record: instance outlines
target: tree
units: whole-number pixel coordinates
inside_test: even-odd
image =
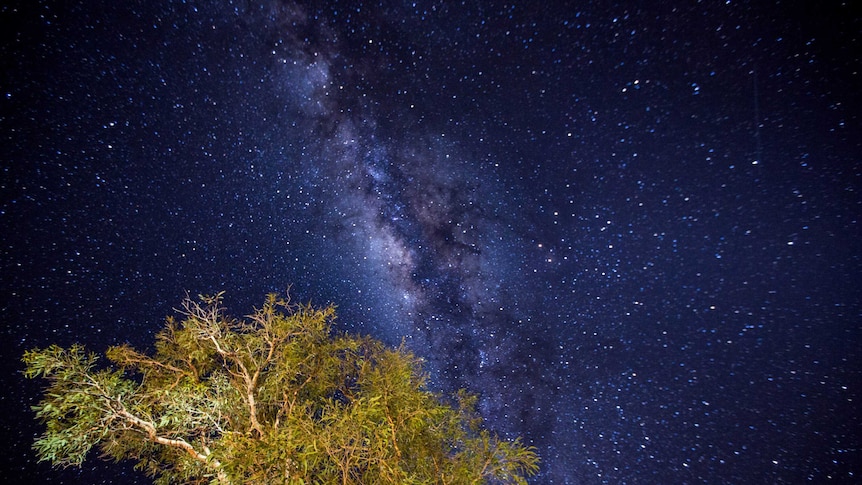
[[[169,317],[157,337],[153,356],[124,345],[109,348],[106,354],[110,364],[100,365],[97,356],[77,344],[65,349],[55,345],[25,352],[26,377],[48,380],[42,401],[32,409],[47,428],[33,446],[40,460],[63,466],[80,466],[94,445],[112,460],[132,459],[158,483],[399,484],[523,484],[538,468],[538,455],[518,439],[506,442],[483,428],[475,409],[476,397],[461,390],[450,402],[427,390],[420,360],[403,348],[391,349],[372,339],[333,333],[334,307],[317,308],[269,294],[263,306],[241,320],[225,316],[220,293],[214,297],[186,298],[180,310],[181,322]]]

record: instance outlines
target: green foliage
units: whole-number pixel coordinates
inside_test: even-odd
[[[462,391],[456,396],[457,406],[448,405],[440,396],[427,391],[419,359],[403,348],[390,349],[372,338],[333,334],[334,307],[316,308],[269,295],[263,306],[241,320],[224,316],[219,296],[183,301],[181,322],[170,318],[156,338],[155,353],[151,357],[126,345],[109,348],[106,354],[110,364],[99,366],[97,357],[79,345],[29,350],[23,358],[27,378],[44,378],[49,382],[41,402],[32,409],[47,428],[33,446],[40,460],[63,466],[80,466],[92,447],[98,446],[106,458],[137,460],[137,467],[156,477],[156,483],[403,484],[523,484],[538,468],[538,456],[519,440],[505,441],[483,429],[475,409],[476,397]]]

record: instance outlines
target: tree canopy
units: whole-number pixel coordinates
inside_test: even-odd
[[[420,360],[404,348],[391,349],[374,339],[333,332],[334,306],[317,308],[271,294],[260,309],[239,320],[225,315],[220,295],[183,300],[179,319],[169,317],[157,336],[152,356],[124,344],[107,349],[107,364],[80,345],[28,350],[23,357],[27,378],[45,378],[48,383],[41,402],[32,408],[47,429],[33,444],[39,459],[60,466],[80,466],[94,446],[106,457],[114,460],[131,459],[158,483],[217,484],[269,483],[292,484],[523,484],[538,468],[538,455],[518,439],[506,441],[484,429],[475,408],[476,397],[462,390],[450,400],[428,391]]]

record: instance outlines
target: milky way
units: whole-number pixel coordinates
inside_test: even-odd
[[[20,379],[18,357],[26,348],[79,341],[96,350],[125,341],[144,348],[184,293],[226,292],[229,310],[240,315],[289,284],[298,299],[338,304],[338,328],[405,345],[424,360],[432,389],[445,394],[464,387],[478,394],[481,413],[492,430],[536,447],[543,466],[531,483],[853,483],[859,480],[860,318],[860,167],[859,20],[838,4],[815,11],[782,3],[726,2],[642,6],[624,2],[547,2],[534,6],[485,2],[311,3],[269,0],[193,2],[15,2],[0,9],[5,25],[16,26],[2,40],[2,198],[1,202],[3,335],[15,346],[3,356],[3,430],[16,451],[3,456],[0,477],[9,483],[24,475],[55,483],[148,483],[125,465],[86,464],[81,472],[36,465],[27,449],[37,428],[29,411],[39,387]]]
[[[524,375],[515,386],[505,382],[513,359],[530,355],[530,329],[518,329],[517,305],[530,306],[531,300],[508,290],[520,278],[518,256],[506,250],[522,243],[510,228],[518,222],[505,202],[500,181],[486,178],[491,171],[480,167],[484,161],[468,156],[446,132],[435,133],[423,128],[381,127],[380,117],[410,119],[412,106],[385,113],[368,106],[352,107],[351,95],[342,92],[364,74],[348,69],[342,77],[332,77],[340,58],[339,42],[328,44],[325,50],[306,55],[307,43],[301,42],[280,61],[286,65],[281,83],[299,87],[291,93],[297,110],[321,137],[307,147],[307,173],[317,174],[312,181],[320,187],[320,198],[331,203],[321,221],[323,230],[338,243],[341,257],[362,270],[352,277],[358,287],[369,288],[387,314],[376,330],[392,341],[405,337],[410,346],[423,354],[438,386],[451,391],[459,387],[483,390],[482,405],[493,419],[506,412],[503,408],[522,409],[534,403],[521,404],[530,379]],[[527,426],[544,427],[542,422],[531,422]],[[315,26],[300,25],[302,31]]]

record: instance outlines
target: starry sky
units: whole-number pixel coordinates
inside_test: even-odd
[[[40,383],[23,380],[19,358],[28,347],[80,342],[97,351],[125,341],[144,349],[185,294],[226,292],[226,306],[236,315],[245,314],[268,293],[291,287],[294,298],[338,305],[338,328],[406,346],[425,359],[433,390],[447,393],[463,386],[477,393],[487,426],[506,437],[522,436],[543,458],[536,484],[703,483],[859,483],[861,472],[862,305],[858,289],[862,272],[862,119],[860,21],[847,2],[735,1],[623,2],[346,1],[296,2],[287,0],[107,1],[12,0],[0,8],[0,183],[0,338],[4,338],[0,427],[6,446],[0,460],[0,480],[17,484],[23,476],[41,483],[149,483],[129,466],[90,461],[80,470],[56,470],[36,462],[28,446],[39,431],[28,408],[39,398]]]

